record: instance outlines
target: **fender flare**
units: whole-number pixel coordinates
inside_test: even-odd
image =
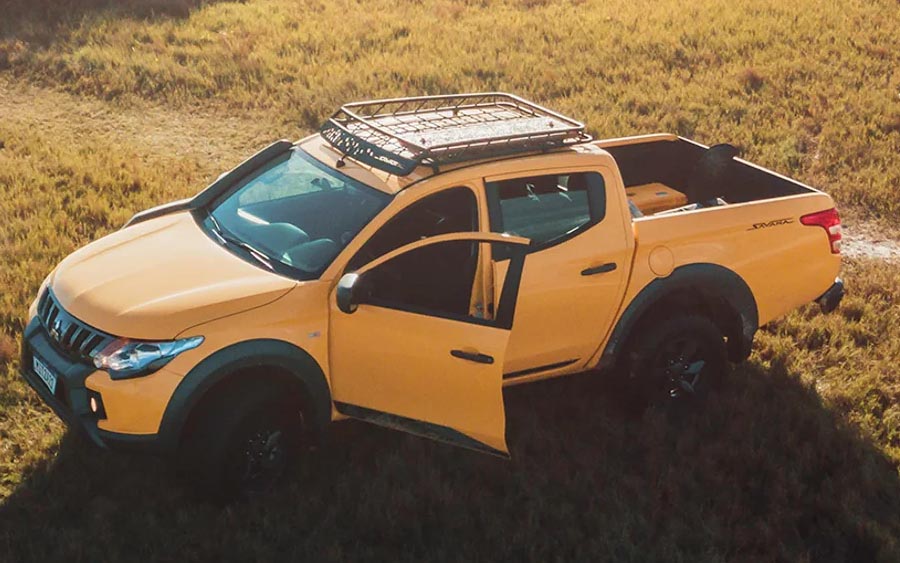
[[[732,361],[742,361],[749,356],[755,334],[759,327],[757,302],[747,283],[734,271],[716,264],[700,263],[677,267],[668,277],[656,279],[643,288],[629,304],[614,327],[601,356],[598,367],[609,367],[615,364],[633,331],[647,314],[652,314],[654,307],[668,297],[684,292],[700,292],[706,300],[721,301],[738,317],[740,325],[735,333],[729,336],[729,356]]]
[[[285,341],[270,339],[256,339],[233,344],[215,352],[206,358],[189,371],[176,388],[164,412],[158,435],[160,449],[165,453],[176,453],[185,426],[193,410],[210,390],[240,370],[257,367],[270,367],[279,368],[297,381],[306,393],[309,403],[307,407],[313,411],[306,414],[315,435],[321,438],[331,420],[332,403],[329,386],[322,369],[313,357],[301,348]]]

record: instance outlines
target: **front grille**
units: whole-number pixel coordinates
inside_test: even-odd
[[[58,348],[70,357],[77,360],[89,362],[93,355],[113,341],[114,337],[91,327],[75,318],[65,311],[48,288],[41,296],[38,305],[38,316],[50,339]]]

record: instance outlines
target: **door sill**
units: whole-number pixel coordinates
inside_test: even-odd
[[[562,368],[576,363],[579,360],[577,359],[572,359],[527,369],[509,373],[503,375],[503,380],[508,380],[532,375],[546,371]]]

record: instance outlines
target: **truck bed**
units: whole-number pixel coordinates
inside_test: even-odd
[[[740,275],[752,290],[757,301],[760,325],[765,323],[819,296],[831,286],[840,270],[840,255],[832,253],[825,229],[803,225],[800,217],[835,207],[830,197],[815,189],[740,159],[729,160],[724,174],[716,175],[715,187],[696,189],[697,165],[711,149],[673,135],[653,135],[596,142],[617,160],[631,205],[636,245],[632,274],[625,301],[629,302],[647,284],[658,277],[665,277],[681,265],[703,263],[721,265]]]
[[[629,199],[643,216],[667,212],[713,199],[717,205],[743,203],[813,192],[811,188],[737,158],[731,161],[726,170],[713,170],[715,178],[710,178],[709,162],[709,148],[695,142],[672,135],[650,135],[650,136],[600,141],[596,144],[611,154],[618,164]],[[704,185],[704,180],[713,180],[716,186],[710,199],[710,190]]]

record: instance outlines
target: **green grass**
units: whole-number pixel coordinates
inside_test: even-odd
[[[28,304],[45,273],[70,251],[120,226],[134,211],[194,193],[225,167],[287,131],[296,136],[313,127],[342,101],[379,96],[496,89],[522,93],[585,120],[600,137],[670,130],[710,143],[733,142],[755,161],[829,191],[854,215],[900,221],[900,19],[896,2],[847,0],[648,2],[344,2],[142,0],[10,0],[0,21],[0,82],[24,85],[0,100],[0,561],[157,559],[464,560],[807,561],[900,560],[900,306],[900,266],[850,261],[845,274],[851,292],[838,312],[823,317],[810,305],[762,330],[755,351],[701,416],[678,421],[654,411],[636,418],[620,411],[617,397],[592,375],[512,389],[507,393],[512,464],[354,423],[339,424],[331,441],[295,475],[283,493],[223,510],[197,503],[175,486],[161,461],[95,451],[71,436],[17,376],[18,338]],[[14,97],[32,96],[34,103],[12,104]]]
[[[237,112],[262,108],[276,119],[288,119],[313,128],[342,101],[371,97],[498,89],[523,94],[584,119],[596,135],[615,136],[666,130],[708,141],[737,143],[752,160],[827,189],[845,203],[895,221],[900,219],[900,72],[900,24],[895,0],[699,0],[688,3],[672,1],[429,1],[425,2],[256,0],[244,3],[179,0],[78,1],[14,0],[27,22],[11,17],[0,24],[0,62],[9,75],[108,99],[143,98],[176,105],[210,104]]]
[[[31,455],[22,481],[0,509],[0,546],[7,545],[10,561],[55,560],[65,555],[86,561],[130,559],[345,560],[462,560],[805,561],[896,561],[900,553],[897,409],[896,360],[900,313],[886,304],[888,290],[897,293],[898,270],[857,264],[847,273],[854,292],[840,312],[823,318],[810,307],[793,314],[761,334],[758,353],[736,371],[702,416],[678,421],[655,411],[634,419],[617,408],[618,399],[591,375],[511,389],[507,395],[512,463],[351,422],[338,426],[329,444],[314,455],[279,494],[223,510],[196,503],[176,488],[161,461],[95,451],[71,438],[40,442],[41,456]],[[33,420],[15,419],[7,430],[47,427],[47,414]]]

